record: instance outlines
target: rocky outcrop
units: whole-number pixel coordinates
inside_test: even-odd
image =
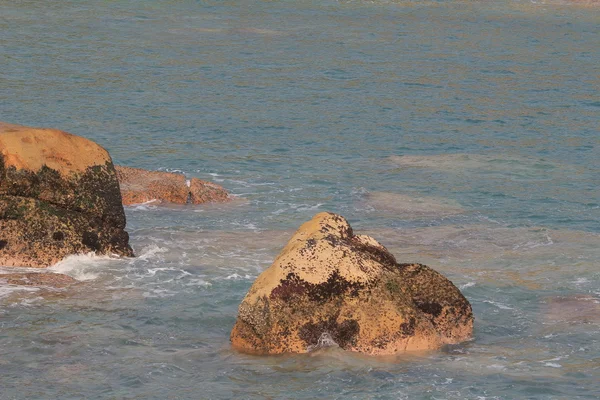
[[[232,345],[239,350],[258,354],[303,353],[329,342],[334,342],[345,350],[377,355],[392,354],[405,351],[435,349],[447,344],[463,341],[472,336],[473,316],[470,304],[455,286],[447,279],[427,266],[419,264],[399,264],[386,248],[370,237],[354,234],[348,222],[341,216],[329,213],[320,213],[299,228],[272,265],[258,277],[241,303],[237,320],[231,334]]]
[[[224,202],[229,200],[228,194],[221,186],[195,178],[187,180],[183,174],[155,171],[149,171],[137,168],[118,166],[116,168],[121,190],[124,205],[138,204],[153,201],[160,203],[191,204],[199,204],[209,202]]]
[[[133,255],[125,227],[126,221],[115,171],[110,157],[106,150],[90,140],[54,129],[43,129],[0,123],[0,266],[48,267],[70,254],[93,252],[101,254]]]

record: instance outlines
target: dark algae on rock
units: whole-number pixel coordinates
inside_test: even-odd
[[[393,354],[404,351],[437,349],[445,344],[456,343],[467,339],[472,335],[473,317],[470,303],[450,281],[429,267],[419,264],[400,264],[388,250],[371,237],[355,234],[345,218],[331,213],[320,213],[299,228],[272,265],[258,277],[239,307],[238,319],[231,333],[232,346],[240,350],[257,354],[302,353],[315,348],[326,338],[333,340],[341,349],[375,355]]]
[[[48,267],[70,254],[93,252],[100,254],[133,255],[125,229],[126,221],[115,171],[112,161],[106,150],[89,140],[57,130],[32,128],[0,123],[0,244],[0,266]]]

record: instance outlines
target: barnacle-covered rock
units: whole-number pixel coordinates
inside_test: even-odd
[[[125,228],[126,222],[118,182],[112,161],[107,151],[90,140],[55,129],[43,129],[0,123],[0,266],[48,267],[71,254],[93,252],[101,254],[133,255]]]
[[[325,339],[332,340],[345,350],[377,355],[392,354],[403,351],[436,349],[445,344],[456,343],[468,339],[472,335],[473,319],[471,305],[456,287],[447,279],[429,267],[419,264],[399,264],[394,257],[385,247],[369,236],[356,235],[344,217],[330,213],[320,213],[300,227],[271,266],[258,277],[241,303],[237,320],[231,334],[232,345],[239,350],[258,354],[303,353],[317,346]]]

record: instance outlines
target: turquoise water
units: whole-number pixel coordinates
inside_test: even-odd
[[[71,257],[51,269],[79,278],[81,285],[61,292],[0,286],[0,398],[215,399],[351,398],[394,399],[594,399],[600,397],[600,129],[600,9],[519,1],[245,1],[90,1],[0,1],[0,120],[28,125],[55,127],[93,139],[108,149],[117,164],[172,171],[220,183],[237,197],[230,204],[177,207],[136,206],[126,207],[131,243],[139,257],[129,260],[84,256]],[[384,359],[362,357],[331,349],[301,356],[253,357],[232,351],[228,338],[240,301],[258,274],[268,267],[295,229],[315,213],[327,210],[343,214],[358,232],[373,235],[403,262],[424,262],[448,276],[472,303],[476,318],[474,340],[439,351]]]

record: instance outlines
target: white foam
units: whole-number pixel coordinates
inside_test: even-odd
[[[0,287],[0,299],[7,297],[16,292],[34,292],[39,290],[39,288],[26,286],[16,285],[1,284]],[[0,282],[4,281],[0,279]]]
[[[259,231],[259,229],[255,224],[251,222],[244,221],[242,222],[232,222],[231,225],[240,227],[257,232]]]
[[[460,290],[463,290],[469,287],[471,287],[475,285],[477,283],[473,282],[469,282],[460,286],[459,287]]]
[[[320,349],[324,348],[333,347],[338,347],[338,345],[334,340],[332,336],[327,332],[323,332],[320,336],[318,340],[317,344],[308,346],[307,351],[310,352]]]
[[[253,186],[272,186],[277,184],[274,182],[263,182],[261,183],[251,183],[248,185]]]
[[[172,297],[175,293],[171,291],[164,289],[154,289],[151,291],[147,291],[143,293],[142,294],[143,297],[148,298],[159,298]]]
[[[229,275],[223,279],[230,280],[250,280],[254,277],[248,274],[243,275],[243,276],[236,273],[232,273],[234,274]]]
[[[181,271],[180,269],[171,267],[159,267],[157,268],[147,269],[147,274],[144,276],[149,277],[153,277],[155,276],[157,272],[176,271]],[[165,283],[165,281],[162,282]]]
[[[568,357],[568,355],[566,356],[560,356],[553,358],[540,361],[542,362],[554,361],[558,361],[560,360]]]
[[[116,258],[106,255],[99,256],[92,252],[91,253],[72,255],[68,256],[54,265],[48,268],[50,271],[67,275],[77,280],[82,281],[94,280],[99,276],[99,272],[94,272],[94,269],[107,262],[115,259]]]
[[[26,297],[18,298],[18,301],[16,301],[10,304],[9,307],[17,307],[30,306],[35,305],[41,302],[44,302],[44,298],[40,296],[35,296],[37,297]],[[36,290],[34,290],[27,290],[25,291],[32,292]]]
[[[184,174],[184,171],[180,169],[174,168],[160,168],[157,170],[164,170],[171,173],[177,173]]]
[[[196,286],[205,287],[209,287],[213,284],[200,278],[193,278],[195,279],[191,279],[187,280],[187,283],[183,286],[189,286],[198,287]]]
[[[482,302],[486,303],[491,304],[495,306],[500,309],[507,310],[512,310],[514,309],[501,303],[496,302],[489,300],[485,300]]]
[[[137,211],[145,211],[154,209],[158,208],[153,204],[159,204],[160,202],[159,200],[155,199],[151,199],[151,200],[141,203],[134,204],[127,206],[126,207],[132,210]]]
[[[305,204],[297,206],[294,208],[298,211],[310,211],[319,209],[322,205],[323,207],[323,203],[317,203],[317,204],[310,206],[312,205],[305,205]]]
[[[561,365],[557,363],[552,363],[546,362],[548,363],[544,363],[544,366],[546,366],[554,368],[562,368],[562,365]]]
[[[142,249],[142,250],[136,259],[140,260],[144,260],[144,261],[155,258],[158,258],[158,254],[160,254],[168,252],[167,248],[160,247],[154,244],[152,244]]]

